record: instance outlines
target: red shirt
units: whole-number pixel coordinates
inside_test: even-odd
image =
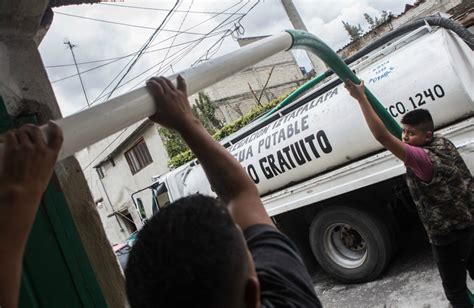
[[[423,148],[409,145],[405,144],[406,145],[405,149],[406,153],[405,162],[405,166],[411,170],[419,179],[426,183],[430,182],[432,180],[434,171],[432,163],[427,152]]]

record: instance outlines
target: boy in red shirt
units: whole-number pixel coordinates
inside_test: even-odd
[[[358,101],[366,121],[374,137],[387,149],[404,162],[407,169],[407,184],[417,208],[418,213],[429,238],[442,281],[445,293],[453,307],[472,307],[466,283],[466,270],[474,278],[474,254],[472,250],[472,243],[474,239],[474,186],[470,172],[454,145],[448,139],[433,134],[434,126],[432,118],[429,112],[423,109],[417,109],[407,113],[402,119],[403,132],[401,141],[389,132],[373,109],[366,96],[363,81],[359,86],[347,80],[346,87],[352,97]]]

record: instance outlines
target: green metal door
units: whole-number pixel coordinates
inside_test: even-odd
[[[52,179],[42,199],[26,248],[23,264],[22,281],[20,293],[19,307],[106,307],[106,303],[88,259],[66,201],[54,174]],[[8,115],[3,101],[0,96],[0,134],[22,122],[35,122],[35,116],[24,117],[20,119],[13,119]]]

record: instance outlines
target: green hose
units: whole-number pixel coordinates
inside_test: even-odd
[[[305,49],[317,55],[343,82],[348,79],[356,84],[360,84],[360,80],[334,51],[317,37],[307,32],[299,30],[286,30],[292,37],[293,43],[291,48],[295,47]],[[389,114],[373,94],[365,86],[365,92],[370,103],[388,130],[397,138],[401,138],[402,130],[398,124]],[[289,97],[286,99],[276,107],[270,111],[272,113],[283,106],[291,102],[293,98],[294,98],[310,87],[309,82],[313,85],[324,79],[323,74],[322,74],[305,84],[300,88],[296,90],[297,94],[292,93],[292,98]]]
[[[264,119],[265,118],[271,115],[280,109],[284,107],[294,101],[297,97],[306,92],[319,83],[327,77],[329,76],[328,72],[325,72],[313,78],[305,83],[300,87],[294,91],[276,106],[264,115]]]

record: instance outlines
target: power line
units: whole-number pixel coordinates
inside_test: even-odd
[[[159,25],[151,36],[147,41],[142,47],[139,52],[128,67],[124,74],[122,76],[109,94],[106,99],[110,98],[113,93],[117,88],[126,76],[141,57],[143,53],[146,49],[148,47],[158,34],[168,19],[171,15],[174,9],[178,6],[179,2],[179,0],[177,0],[174,6],[173,7],[165,17],[161,24]]]
[[[184,16],[179,26],[178,31],[180,31],[184,23],[193,4],[194,0],[192,0],[188,8],[187,12]],[[168,48],[164,57],[165,59],[167,58],[169,53],[171,49],[172,48]],[[176,38],[177,37],[175,37],[172,42],[170,46],[173,45]],[[157,71],[157,72],[161,70],[162,65],[160,65],[160,66]]]
[[[131,27],[143,29],[154,30],[156,29],[153,27],[143,26],[130,24],[119,22],[110,21],[101,19],[93,18],[82,16],[66,13],[59,12],[55,11],[54,13],[57,14],[71,17],[83,19],[100,22],[118,25]],[[194,35],[203,35],[203,33],[191,32],[186,32],[184,31],[180,33],[182,33]],[[167,32],[178,33],[181,31],[166,29],[162,29],[161,31]]]
[[[105,148],[90,161],[83,169],[84,170],[85,170],[90,166],[91,166],[96,159],[101,155],[117,140],[127,131],[128,127],[127,127],[114,138]]]
[[[83,168],[84,170],[91,166],[96,159],[101,155],[122,135],[123,135],[128,128],[126,128],[111,142],[97,155]],[[211,33],[211,32],[217,29],[222,26],[222,24],[230,18],[231,17],[227,18],[219,25],[206,34],[208,37]],[[236,3],[222,12],[224,12],[236,6],[239,3]],[[143,74],[143,73],[133,78],[135,79]],[[190,49],[192,49],[198,45],[196,44]],[[246,5],[243,6],[237,10],[238,11],[245,6]],[[97,99],[91,103],[94,104],[97,100]],[[204,36],[201,40],[201,41],[206,38]],[[235,11],[231,16],[235,15]],[[125,83],[129,83],[132,79]],[[162,60],[165,61],[166,59]],[[121,85],[122,86],[126,84]]]
[[[96,102],[98,98],[102,95],[111,84],[118,76],[116,76],[112,81],[112,82],[107,85],[104,89],[96,98],[92,103],[92,104]],[[211,19],[217,17],[215,16],[212,17],[207,19],[185,30],[186,31],[194,28],[206,22]],[[229,8],[231,8],[236,5],[234,5]],[[223,11],[226,12],[224,11],[229,10],[227,9]],[[120,74],[123,70],[122,71],[118,73]]]
[[[151,36],[145,43],[140,50],[136,58],[135,58],[130,66],[127,65],[128,69],[122,77],[114,88],[110,93],[108,97],[110,97],[115,90],[126,75],[131,69],[133,66],[138,60],[145,49],[153,40],[158,33],[160,29],[164,24],[165,22],[172,13],[179,3],[179,0],[177,0],[175,4],[165,17],[161,24],[159,25]],[[84,169],[86,169],[101,155],[120,137],[127,131],[128,127],[118,134],[116,138],[105,147],[99,154],[94,157]]]
[[[240,18],[240,16],[236,19],[226,23],[225,22],[232,17],[232,15],[227,18],[218,25],[208,32],[208,33],[198,40],[199,41],[193,45],[195,46],[189,46],[181,49],[177,51],[173,57],[176,58],[165,64],[167,65],[172,63],[176,63],[180,61],[193,49],[202,41],[210,36],[214,36],[212,32],[231,23]],[[131,79],[122,84],[119,88],[129,83],[134,80],[143,75],[157,66],[168,59],[163,59],[163,60],[142,72]],[[158,74],[153,73],[148,75],[143,79],[142,79],[136,84],[128,90],[131,90],[142,84],[146,80],[153,76]],[[240,11],[240,10],[247,5],[245,4],[239,8],[236,12]],[[237,3],[232,6],[229,9],[237,5]],[[229,31],[229,28],[223,32]],[[161,75],[165,72],[160,72]],[[177,53],[182,52],[179,54]]]
[[[187,42],[174,45],[173,47],[184,45],[189,45],[193,42],[202,41],[203,39],[208,38],[227,32],[229,29],[213,33],[210,32],[227,25],[235,21],[235,20],[222,24],[230,18],[227,18],[212,30],[205,35],[204,38],[201,38]],[[134,80],[166,60],[166,59],[154,65],[150,68],[146,70],[141,73],[118,87],[119,88],[125,85]],[[104,91],[102,91],[100,95],[95,98],[90,105],[92,105],[110,93],[110,92],[106,93],[103,97]],[[115,62],[125,57],[131,56],[139,52],[138,51],[123,57],[115,58],[110,58],[115,60],[109,63]],[[189,30],[196,27],[215,17],[215,16],[203,21],[187,29]],[[107,63],[96,67],[82,72],[80,73],[84,73],[94,69],[99,68],[108,64]],[[232,8],[236,6],[239,2],[238,2],[233,5],[225,9],[223,12],[227,11]],[[63,79],[70,78],[77,75],[75,73],[74,75],[68,76],[58,80],[52,82],[57,82]],[[187,46],[177,51],[177,53],[183,51]],[[79,112],[87,108],[87,106],[80,109]],[[155,49],[148,52],[154,52],[160,49]],[[147,47],[155,46],[158,44],[154,44]],[[242,6],[236,11],[238,11],[244,7]],[[235,15],[241,15],[235,12],[234,11]],[[116,76],[114,80],[119,77]],[[165,49],[164,47],[159,50]],[[171,38],[165,39],[167,40]],[[159,42],[162,43],[163,41]]]
[[[53,81],[51,81],[51,84],[59,82],[77,76],[77,75],[86,73],[100,68],[111,64],[117,62],[130,56],[132,56],[133,55],[129,55],[127,56],[119,57],[114,60],[111,61],[104,64],[99,65],[83,71],[77,72],[79,73],[74,74],[64,77],[62,77]]]
[[[140,73],[131,79],[125,82],[117,88],[121,88],[144,74],[157,66],[166,60],[167,59],[164,59],[151,67]],[[103,98],[109,94],[111,92],[104,93],[103,91],[98,97],[92,101],[90,105],[94,105],[97,101]],[[189,45],[182,48],[175,53],[177,53],[181,52],[188,47],[191,43],[202,39],[197,39],[199,40],[195,40],[181,44],[178,44],[181,45]],[[222,33],[228,31],[226,30],[223,31],[220,31],[213,34],[208,35],[207,39],[208,38],[219,35]],[[87,108],[89,106],[86,106],[82,108],[78,111],[81,111]],[[142,84],[144,80],[148,79],[148,77],[145,79],[141,80],[139,84]],[[174,57],[179,56],[179,54],[175,54]],[[178,46],[177,44],[175,47]]]
[[[213,29],[204,35],[204,37],[199,39],[199,42],[195,44],[197,45],[201,41],[213,31],[219,28],[220,27],[222,27],[222,23],[223,23],[228,20],[231,16],[227,18],[217,26]],[[100,99],[101,99],[105,96],[101,96],[103,95],[105,91],[110,85],[117,77],[117,75],[112,82],[107,85],[107,87],[95,98],[91,104],[92,105],[93,104]],[[240,3],[238,2],[223,11],[224,12],[236,6],[236,5]],[[126,82],[124,83],[126,84],[135,79],[139,77],[141,74],[137,75],[137,76]],[[244,6],[243,6],[236,11],[237,12],[238,11],[246,5],[245,3]],[[146,72],[150,70],[150,69],[147,70],[142,73],[142,74]],[[119,88],[123,86],[120,86],[116,88]],[[106,95],[110,94],[110,92],[107,94]],[[121,73],[120,71],[119,75]]]
[[[79,78],[82,89],[86,100],[87,105],[90,106],[86,91],[83,83],[81,75],[78,68],[77,64],[76,64],[76,68],[77,74]],[[64,42],[69,48],[73,58],[74,63],[76,63],[75,55],[73,49],[73,48],[77,46],[70,43],[72,42],[68,41]]]
[[[225,9],[221,12],[214,16],[212,16],[202,21],[195,25],[190,27],[183,31],[188,31],[197,27],[203,24],[212,19],[216,18],[219,14],[234,15],[240,15],[244,13],[227,13],[225,12],[229,10],[236,6],[236,5],[240,3],[238,2]],[[84,62],[80,62],[76,63],[79,65],[88,64],[99,62],[101,62],[118,59],[116,58],[112,58],[108,59],[105,59],[92,61]],[[183,32],[174,35],[163,40],[162,40],[158,43],[150,45],[149,47],[152,47],[160,44],[164,42],[172,39],[182,34]],[[56,65],[44,66],[47,68],[57,67],[70,66],[75,65],[73,64],[64,64],[60,65]],[[137,53],[138,53],[138,51],[125,56],[123,57],[130,56],[131,56]],[[101,4],[106,4],[104,3],[98,3]]]
[[[163,60],[155,64],[151,67],[142,72],[130,79],[125,82],[118,87],[116,89],[121,88],[134,80],[138,78],[147,72],[151,70],[165,61],[167,60],[165,59],[163,59]],[[107,93],[101,93],[91,104],[91,105],[96,103],[99,100],[105,97],[111,93],[109,92]],[[181,52],[190,46],[184,46],[186,47],[184,47],[177,51],[177,53]],[[141,80],[139,84],[142,84],[144,80]],[[178,54],[173,55],[176,57],[177,55]],[[88,107],[84,107],[82,110]],[[192,44],[190,43],[188,43],[188,45]]]
[[[98,3],[101,5],[118,7],[127,8],[140,9],[145,10],[164,11],[168,11],[165,9],[147,7],[135,6],[128,5],[124,5],[105,3]],[[231,15],[232,13],[211,12],[205,11],[191,11],[177,10],[174,12],[185,13],[203,14],[207,14],[220,15],[222,14],[227,15]]]
[[[80,72],[79,73],[82,74],[95,70],[114,63],[126,58],[136,55],[139,51],[123,56],[108,59],[86,62],[82,62],[82,64],[89,63],[94,63],[98,62],[109,61],[109,62],[102,64]],[[181,46],[189,44],[197,41],[201,39],[196,39],[190,41],[168,46],[166,47],[151,50],[143,52],[143,54],[146,54],[164,50]],[[72,78],[78,75],[78,73],[77,73],[70,75],[51,81],[51,84],[55,83]],[[228,30],[224,30],[216,33],[212,36],[222,34]],[[62,66],[70,66],[76,64],[70,64],[72,65],[67,64]],[[80,63],[76,63],[79,65]]]
[[[258,0],[253,6],[252,5],[248,11],[238,18],[238,19],[237,23],[234,28],[235,29],[230,30],[230,29],[225,33],[212,45],[209,48],[204,55],[199,58],[190,66],[193,66],[201,62],[207,61],[209,59],[216,54],[222,45],[226,37],[231,35],[233,36],[236,32],[240,34],[244,34],[244,29],[240,22],[248,13],[254,9],[257,4],[259,4],[260,0]]]
[[[193,45],[195,46],[190,47],[188,51],[182,54],[179,59],[170,61],[175,61],[175,63],[180,61],[193,49],[198,45],[214,31],[235,21],[235,20],[233,20],[227,23],[225,22],[227,21],[235,15],[242,9],[246,6],[248,2],[246,3],[240,7],[228,17],[225,19],[218,25],[211,30],[197,42]],[[239,18],[235,19],[240,21],[248,12],[244,14],[238,14],[243,16],[237,17]],[[224,33],[224,37],[229,31],[233,32],[229,29],[227,29]],[[142,82],[147,79],[154,75],[150,75],[145,78]],[[230,7],[229,9],[237,5],[239,3],[237,3]],[[132,89],[139,85],[138,84],[131,88]],[[165,72],[161,72],[162,75]]]

